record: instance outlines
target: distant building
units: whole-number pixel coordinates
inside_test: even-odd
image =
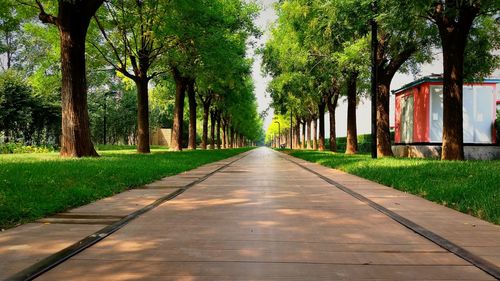
[[[161,128],[156,128],[150,132],[150,145],[156,145],[165,146],[169,147],[171,143],[171,129]]]
[[[397,90],[393,91],[395,95],[395,144],[438,144],[442,142],[443,122],[443,99],[442,95],[443,89],[441,75],[427,76],[408,84]],[[500,96],[498,92],[500,85],[500,79],[486,79],[481,82],[465,83],[463,90],[463,135],[465,144],[493,144],[497,143],[495,128],[496,108],[500,106]]]

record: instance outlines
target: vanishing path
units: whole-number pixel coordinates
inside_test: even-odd
[[[391,218],[290,161],[283,155],[265,148],[255,150],[176,197],[139,217],[113,234],[41,276],[41,280],[268,280],[495,280],[490,275],[396,222]],[[499,237],[497,232],[491,236],[494,241]],[[366,182],[358,182],[358,187]]]

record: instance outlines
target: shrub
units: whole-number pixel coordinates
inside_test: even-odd
[[[358,152],[363,153],[367,153],[371,151],[371,134],[365,134],[363,135],[358,135]],[[337,152],[344,152],[346,149],[347,138],[345,137],[340,137],[338,138],[337,139]],[[325,140],[325,146],[327,150],[329,147],[329,140],[327,137]],[[393,131],[389,134],[391,134],[391,142],[393,142],[394,138],[394,133]]]
[[[4,144],[0,144],[0,154],[8,154],[29,153],[46,153],[55,151],[55,147],[45,146],[26,146],[21,143],[6,143]]]

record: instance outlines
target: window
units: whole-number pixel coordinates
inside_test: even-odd
[[[492,143],[492,128],[495,121],[494,107],[495,98],[493,88],[489,86],[464,86],[463,91],[463,131],[464,143]],[[443,105],[442,86],[431,86],[430,92],[431,94],[430,103],[430,142],[442,142],[443,122]]]
[[[414,102],[414,98],[413,94],[401,97],[401,143],[409,143],[413,142],[413,124]]]

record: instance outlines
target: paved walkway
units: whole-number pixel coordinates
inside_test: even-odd
[[[492,276],[403,226],[374,208],[326,182],[314,174],[287,160],[288,156],[262,148],[255,150],[173,199],[144,214],[113,234],[41,276],[40,280],[439,280],[495,280]],[[500,232],[499,227],[410,195],[334,170],[294,159],[308,168],[345,185],[366,197],[448,239],[498,266],[500,262]],[[176,182],[181,185],[219,167],[220,163],[164,181],[171,185]],[[149,186],[156,192],[164,191],[161,182]],[[98,212],[96,207],[86,206],[78,211]]]

